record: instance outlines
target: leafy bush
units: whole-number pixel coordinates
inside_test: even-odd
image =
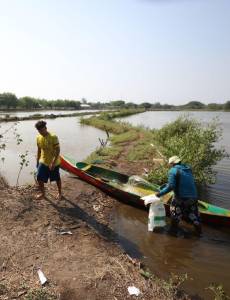
[[[187,116],[183,116],[171,123],[166,125],[161,129],[157,131],[154,131],[155,137],[155,142],[157,142],[161,151],[165,157],[166,162],[170,156],[177,155],[184,161],[182,162],[189,164],[192,168],[195,179],[198,184],[210,184],[215,182],[215,172],[212,167],[217,164],[217,162],[228,156],[225,150],[221,147],[215,148],[216,143],[222,138],[222,131],[217,119],[215,119],[211,122],[205,125]],[[149,180],[160,183],[166,182],[168,169],[167,162],[156,170],[153,170],[149,176]]]

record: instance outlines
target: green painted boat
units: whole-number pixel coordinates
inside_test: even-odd
[[[82,162],[78,162],[75,160],[66,156],[61,156],[61,168],[64,170],[77,176],[84,181],[95,186],[110,195],[125,203],[143,208],[145,208],[144,202],[141,197],[155,193],[159,190],[159,186],[151,183],[138,176],[130,176],[108,169]],[[213,205],[200,200],[198,201],[202,222],[211,225],[227,226],[230,227],[230,210]],[[163,197],[167,215],[169,215],[169,204],[173,195],[172,191]]]

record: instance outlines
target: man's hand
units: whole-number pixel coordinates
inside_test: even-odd
[[[156,197],[160,197],[160,193],[158,191],[155,195]]]
[[[55,163],[53,161],[49,166],[50,171],[54,170],[55,166]]]

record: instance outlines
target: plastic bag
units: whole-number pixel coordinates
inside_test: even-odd
[[[133,176],[130,176],[128,180],[128,184],[132,186],[135,186],[146,189],[151,189],[151,190],[155,191],[159,190],[156,188],[158,187],[144,179],[139,176],[135,175],[131,175]]]
[[[161,199],[154,194],[150,194],[152,195],[145,196],[140,199],[144,200],[144,202],[145,206],[149,204],[155,203],[155,204],[161,201]]]

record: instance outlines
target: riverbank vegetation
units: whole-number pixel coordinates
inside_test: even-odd
[[[86,108],[95,109],[118,109],[143,108],[147,110],[197,110],[220,111],[230,111],[230,101],[226,101],[225,103],[218,103],[214,102],[207,104],[205,104],[199,101],[190,101],[187,103],[182,105],[162,104],[159,102],[150,102],[142,101],[138,104],[132,102],[121,100],[115,100],[103,102],[98,101],[96,102],[87,101],[84,97],[80,100],[58,99],[49,100],[45,99],[41,99],[27,96],[19,98],[14,94],[10,93],[0,93],[0,110],[8,110],[12,109],[23,110],[27,110],[68,109],[77,110]]]
[[[167,161],[170,156],[177,155],[181,157],[184,163],[188,163],[192,168],[197,184],[210,184],[215,182],[215,172],[213,167],[219,161],[228,155],[223,147],[216,147],[217,142],[221,139],[222,132],[218,121],[214,120],[207,124],[203,124],[193,119],[187,115],[180,117],[175,121],[166,125],[158,130],[150,130],[143,127],[134,127],[127,123],[121,122],[115,120],[116,116],[109,113],[103,113],[102,115],[85,119],[81,118],[81,123],[97,127],[113,134],[110,138],[110,145],[107,147],[101,147],[87,159],[87,162],[98,160],[115,160],[120,154],[124,155],[123,148],[127,147],[126,143],[130,141],[135,141],[135,147],[126,150],[124,159],[130,162],[139,160],[146,164],[149,170],[148,175],[148,180],[155,183],[160,184],[164,183],[167,179],[168,166]]]

